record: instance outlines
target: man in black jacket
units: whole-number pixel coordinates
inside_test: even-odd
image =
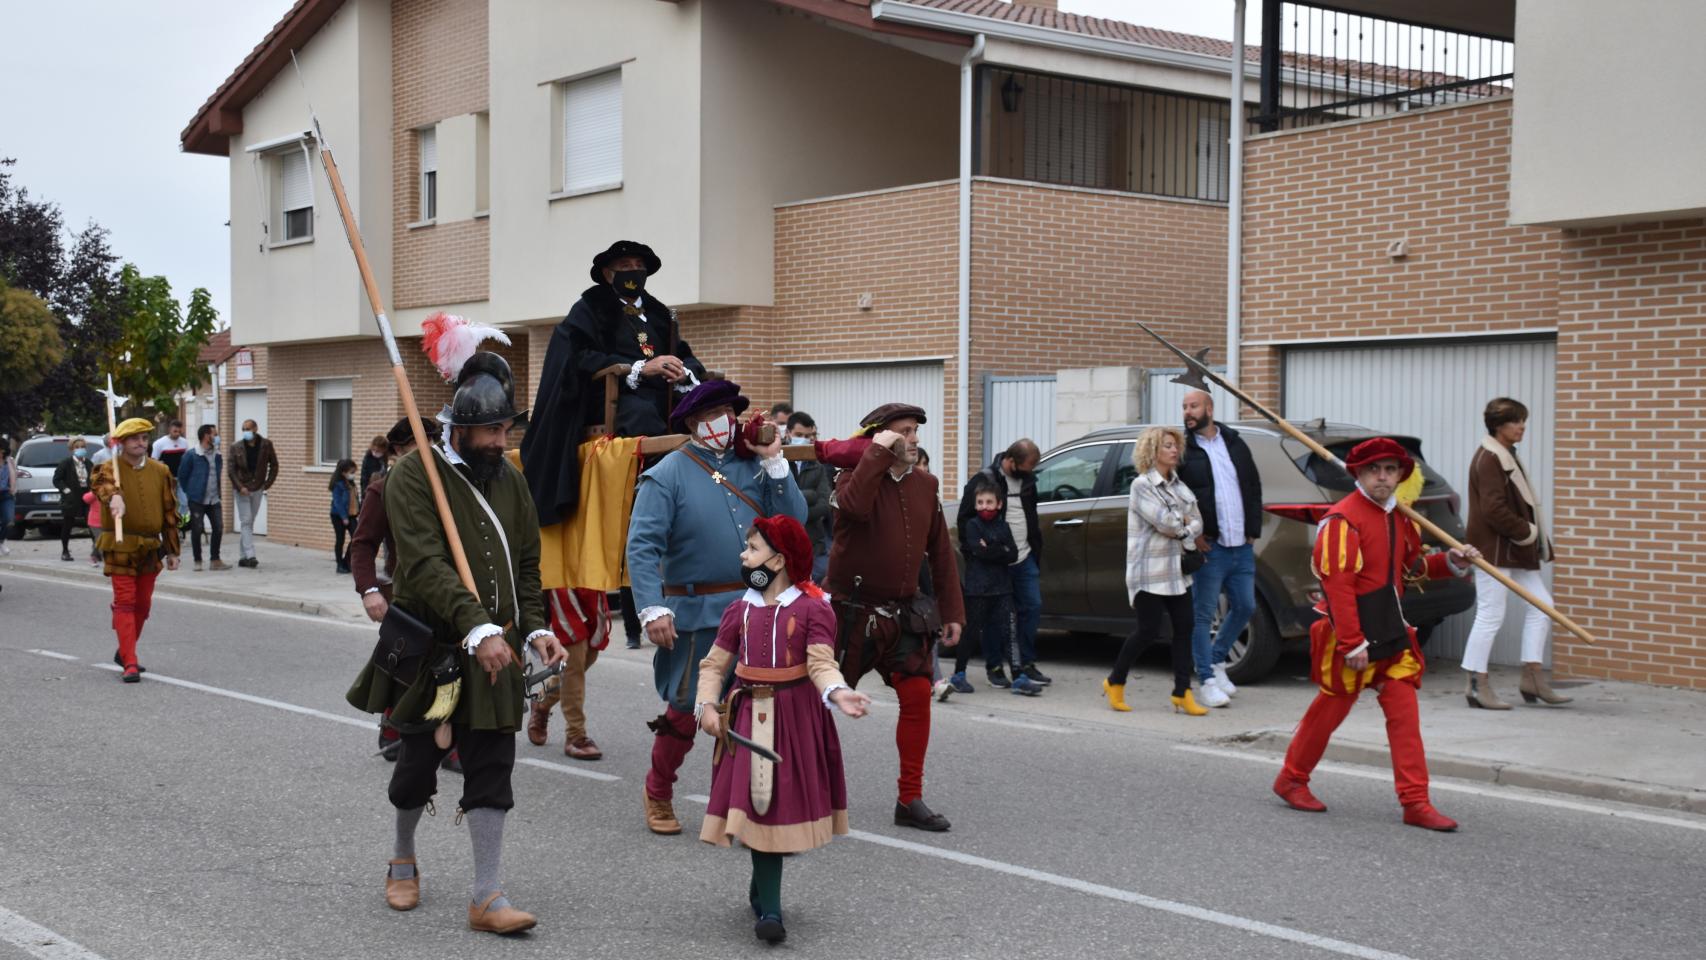
[[[1036,667],[1036,640],[1041,611],[1040,562],[1042,551],[1042,532],[1037,513],[1037,490],[1034,472],[1040,458],[1040,449],[1031,439],[1019,439],[1003,451],[990,466],[969,478],[958,506],[957,529],[963,529],[975,514],[975,487],[982,482],[992,484],[998,493],[1000,514],[1007,522],[1018,550],[1018,559],[1011,565],[1017,639],[1022,664],[1018,671],[1037,684],[1045,686],[1053,682]],[[1010,685],[1000,664],[990,663],[987,677],[992,685],[1002,687]]]
[[[1251,451],[1235,430],[1215,422],[1213,396],[1201,391],[1191,391],[1182,402],[1188,442],[1179,470],[1200,505],[1205,529],[1197,542],[1207,561],[1193,576],[1194,629],[1192,639],[1192,652],[1203,705],[1224,707],[1237,690],[1225,673],[1232,643],[1243,632],[1255,610],[1255,568],[1253,543],[1260,534],[1263,515],[1261,481]],[[1213,626],[1223,590],[1228,599],[1228,611],[1217,632]]]
[[[830,503],[832,487],[831,469],[828,465],[813,461],[792,461],[792,468],[796,482],[807,502],[807,513],[805,527],[813,547],[813,579],[820,583],[826,572],[832,532],[831,526]],[[817,439],[817,426],[814,419],[805,411],[794,411],[785,416],[787,430],[785,444],[790,445],[808,445]]]
[[[607,383],[592,379],[601,370],[618,364],[629,368],[627,376],[618,381],[615,431],[618,436],[655,436],[669,433],[668,415],[677,400],[705,377],[707,372],[680,335],[674,312],[646,289],[647,278],[661,269],[661,261],[648,245],[620,240],[593,258],[590,274],[593,282],[554,330],[539,377],[537,394],[519,454],[542,527],[558,523],[574,515],[579,493],[579,447],[589,427],[603,424]]]

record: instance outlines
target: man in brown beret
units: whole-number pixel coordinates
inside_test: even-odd
[[[929,808],[922,799],[924,761],[929,741],[933,650],[939,636],[944,647],[957,645],[965,618],[954,551],[933,475],[918,469],[918,428],[926,422],[925,410],[913,405],[890,402],[863,417],[861,433],[871,440],[852,468],[842,471],[835,489],[836,518],[826,583],[836,603],[839,626],[837,653],[846,680],[854,686],[867,671],[877,670],[898,697],[900,709],[896,735],[900,770],[894,823],[935,832],[949,830],[949,820]],[[919,590],[919,572],[928,559],[936,594],[934,600]]]

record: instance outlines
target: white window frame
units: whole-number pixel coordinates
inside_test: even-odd
[[[552,200],[622,189],[625,175],[623,86],[621,64],[553,82],[552,118],[554,173]],[[574,128],[588,121],[576,115],[588,110],[603,113],[596,135],[589,137]],[[614,106],[596,101],[600,93],[614,99]],[[591,165],[591,174],[577,173],[577,167]]]
[[[418,223],[427,224],[436,222],[437,206],[437,177],[438,171],[436,125],[416,129],[419,170]]]
[[[315,401],[314,412],[314,463],[322,467],[335,467],[338,460],[350,457],[353,441],[353,378],[328,378],[313,381]],[[327,441],[326,420],[329,403],[342,403],[344,416],[343,431],[346,450],[339,456],[328,459],[324,456]]]

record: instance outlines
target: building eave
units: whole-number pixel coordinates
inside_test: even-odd
[[[243,132],[242,111],[290,61],[292,52],[304,46],[343,6],[344,0],[298,0],[295,4],[202,105],[179,136],[182,152],[216,156],[229,156],[229,139]]]

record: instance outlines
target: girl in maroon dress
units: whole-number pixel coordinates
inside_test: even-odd
[[[836,618],[826,596],[811,582],[812,546],[802,524],[787,515],[756,519],[741,558],[748,592],[725,611],[712,652],[701,662],[697,702],[702,730],[716,737],[723,733],[717,698],[732,668],[736,679],[726,699],[732,730],[774,750],[783,760],[774,764],[739,746],[714,758],[713,785],[700,839],[724,847],[734,838],[751,850],[752,876],[749,892],[758,938],[774,944],[785,939],[780,900],[782,855],[814,849],[847,832],[846,793],[839,740],[828,708],[833,704],[850,717],[864,716],[871,699],[847,686],[834,661]]]

